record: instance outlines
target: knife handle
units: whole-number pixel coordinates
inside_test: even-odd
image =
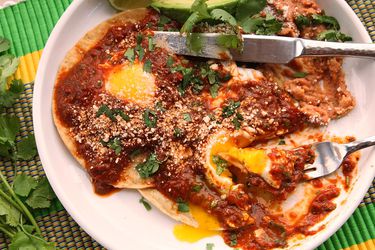
[[[375,59],[375,44],[357,43],[347,43],[327,42],[311,40],[303,39],[299,39],[300,46],[302,46],[302,51],[301,56],[348,56],[361,57]]]

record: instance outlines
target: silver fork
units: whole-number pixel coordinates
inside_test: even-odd
[[[314,163],[306,166],[305,169],[305,173],[306,179],[313,179],[325,176],[330,174],[337,170],[340,166],[347,156],[356,151],[375,145],[375,136],[373,136],[363,140],[355,141],[350,143],[344,144],[335,143],[331,142],[325,142],[317,143],[313,144],[312,149],[315,153],[315,159]]]

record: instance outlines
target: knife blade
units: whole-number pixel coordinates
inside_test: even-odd
[[[171,52],[177,54],[216,59],[232,59],[236,61],[245,62],[274,63],[287,63],[297,57],[306,56],[350,56],[371,58],[375,59],[375,44],[345,43],[317,41],[298,38],[275,36],[251,35],[242,35],[243,41],[243,51],[241,52],[235,49],[228,49],[219,45],[218,41],[219,37],[227,35],[216,33],[204,33],[198,34],[193,38],[200,39],[203,48],[198,53],[191,50],[187,45],[187,37],[178,32],[172,32],[154,31],[154,37],[155,43],[159,46],[165,48]]]

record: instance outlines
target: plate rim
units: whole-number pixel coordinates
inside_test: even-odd
[[[56,24],[51,33],[43,50],[41,58],[38,65],[33,94],[33,103],[32,101],[33,111],[32,113],[33,119],[35,137],[40,159],[44,170],[48,179],[53,180],[53,172],[47,165],[47,156],[43,154],[45,146],[42,142],[41,135],[43,134],[42,125],[41,105],[40,98],[41,98],[43,77],[44,73],[48,67],[48,60],[51,55],[51,48],[57,40],[57,37],[70,18],[74,13],[86,0],[74,0],[65,11]],[[366,183],[366,189],[363,189],[362,195],[357,195],[355,200],[350,201],[353,204],[340,215],[341,220],[338,220],[335,224],[331,223],[329,225],[323,232],[315,235],[317,239],[316,241],[309,241],[310,244],[302,245],[310,250],[320,245],[333,235],[349,218],[357,208],[367,191],[372,182],[372,178],[368,178],[368,183]],[[69,197],[64,194],[62,186],[58,186],[52,181],[50,181],[52,188],[68,213],[78,224],[87,233],[100,244],[106,247],[116,248],[99,234],[97,229],[91,228],[73,207],[69,201]],[[344,16],[350,17],[350,19],[355,27],[360,27],[358,31],[362,38],[368,42],[372,43],[370,36],[359,18],[345,0],[336,0],[337,3],[341,5],[345,11]]]

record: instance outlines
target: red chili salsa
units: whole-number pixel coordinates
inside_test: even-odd
[[[237,186],[224,195],[207,180],[203,154],[211,136],[221,130],[231,133],[241,130],[253,136],[252,145],[260,141],[278,137],[298,130],[314,123],[309,115],[295,105],[295,100],[281,87],[275,82],[262,78],[229,84],[234,76],[224,66],[221,62],[208,62],[170,54],[166,49],[152,45],[152,31],[162,28],[168,30],[181,28],[174,20],[160,27],[158,13],[150,10],[142,22],[111,27],[99,43],[84,54],[80,62],[67,72],[61,74],[56,85],[54,97],[59,121],[68,128],[75,140],[76,154],[85,162],[96,192],[102,194],[113,191],[113,186],[119,179],[123,170],[130,166],[136,152],[147,155],[151,167],[158,166],[156,171],[141,174],[149,175],[154,188],[175,202],[181,201],[199,206],[218,219],[223,228],[225,241],[231,246],[246,249],[265,249],[287,246],[287,239],[298,233],[306,235],[313,234],[308,228],[320,221],[337,206],[331,201],[341,193],[337,188],[323,186],[312,202],[307,214],[294,225],[288,224],[285,219],[271,214],[266,206],[257,199],[259,193],[267,193],[266,200],[284,200],[293,192],[299,182],[304,181],[302,172],[305,165],[312,162],[314,157],[309,147],[304,147],[291,151],[274,151],[268,156],[276,162],[283,159],[294,163],[286,169],[276,163],[270,174],[282,183],[279,189],[272,187],[259,175],[251,173],[243,173],[229,164],[228,168]],[[124,100],[106,92],[106,78],[109,70],[102,65],[114,67],[124,64],[129,60],[128,50],[133,51],[138,60],[145,64],[150,62],[150,73],[155,76],[156,90],[153,103],[147,106]],[[345,172],[351,172],[354,166],[349,161],[345,166]]]

